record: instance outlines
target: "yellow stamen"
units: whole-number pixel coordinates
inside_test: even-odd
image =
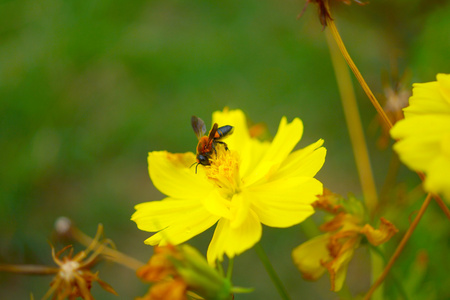
[[[239,162],[239,156],[237,152],[230,150],[226,150],[223,145],[217,145],[216,148],[217,154],[213,154],[210,160],[211,165],[207,168],[205,168],[206,172],[206,176],[217,185],[220,189],[221,194],[226,198],[230,199],[235,194],[240,192]]]

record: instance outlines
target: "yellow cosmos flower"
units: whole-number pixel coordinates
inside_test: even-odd
[[[150,176],[155,186],[168,197],[162,200],[143,203],[136,206],[136,211],[132,217],[139,229],[156,233],[144,242],[151,245],[180,244],[201,233],[217,223],[215,231],[207,252],[208,262],[212,264],[218,259],[222,262],[224,253],[231,258],[250,248],[261,239],[262,231],[262,224],[273,227],[284,228],[300,223],[314,212],[312,204],[323,189],[321,182],[313,178],[323,165],[327,151],[322,146],[324,140],[319,140],[303,149],[291,152],[303,135],[303,123],[297,118],[290,123],[283,117],[276,135],[272,142],[262,142],[250,136],[245,116],[241,110],[226,111],[213,113],[213,123],[217,123],[221,126],[228,125],[234,126],[234,133],[225,140],[228,146],[228,151],[220,144],[216,145],[217,153],[212,155],[210,167],[199,165],[197,173],[190,166],[196,161],[194,153],[172,154],[165,151],[150,152],[148,158]]]
[[[450,176],[447,175],[450,168],[450,74],[437,74],[437,81],[425,83],[414,84],[413,95],[409,100],[409,106],[404,109],[405,118],[395,124],[391,131],[391,136],[398,140],[393,147],[398,154],[403,163],[413,170],[426,173],[426,179],[424,183],[425,190],[429,192],[442,193],[449,202],[450,200]]]

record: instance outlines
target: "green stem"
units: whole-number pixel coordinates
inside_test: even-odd
[[[382,284],[384,280],[390,271],[393,265],[403,250],[406,244],[410,238],[421,219],[425,212],[432,198],[432,194],[429,193],[423,203],[421,207],[413,221],[403,237],[400,243],[397,247],[379,278],[374,282],[368,291],[363,300],[369,300],[378,287]]]
[[[369,250],[371,265],[371,283],[374,283],[377,278],[379,277],[382,272],[385,265],[385,261],[378,255],[374,252]],[[382,285],[376,290],[372,296],[371,300],[383,300],[384,290],[384,285]]]
[[[392,128],[392,123],[386,114],[376,98],[365,81],[363,77],[354,63],[349,54],[343,42],[337,29],[331,14],[328,1],[325,1],[325,6],[328,13],[330,17],[327,21],[328,28],[329,28],[337,45],[345,60],[350,68],[374,107],[377,111],[388,128]]]
[[[359,112],[351,78],[348,68],[344,60],[341,56],[338,48],[334,42],[332,33],[327,30],[326,36],[330,52],[331,59],[334,70],[344,112],[346,122],[353,151],[356,165],[367,209],[372,217],[378,203],[377,192],[369,155],[365,139],[364,132]]]
[[[381,189],[379,200],[379,205],[377,213],[381,214],[385,206],[389,203],[390,197],[394,188],[396,184],[396,179],[400,165],[400,161],[397,154],[394,151],[391,156],[392,156],[389,164],[387,174],[383,185]]]
[[[223,263],[218,260],[216,260],[216,267],[219,273],[223,278],[224,274],[224,270],[222,264]]]
[[[409,299],[405,289],[402,283],[392,271],[391,271],[389,275],[393,281],[399,292],[404,300],[408,300]],[[378,247],[371,245],[370,244],[370,248],[372,252],[378,255],[382,259],[384,263],[387,263],[387,260],[383,252]]]
[[[232,274],[234,263],[234,258],[230,258],[228,261],[228,265],[226,278],[229,280],[231,280]]]
[[[290,300],[290,298],[287,292],[280,279],[276,273],[265,252],[262,247],[260,243],[257,243],[254,248],[257,254],[264,266],[273,283],[277,289],[282,299],[286,300]]]

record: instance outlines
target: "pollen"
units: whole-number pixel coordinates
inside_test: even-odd
[[[222,194],[227,195],[230,199],[232,195],[240,191],[239,161],[239,157],[238,153],[230,149],[226,149],[224,145],[217,145],[216,148],[217,153],[213,155],[210,160],[211,164],[209,168],[206,168],[206,176],[218,186],[221,190]]]

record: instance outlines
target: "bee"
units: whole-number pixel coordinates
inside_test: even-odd
[[[233,133],[234,127],[229,125],[219,127],[215,122],[207,137],[205,134],[206,132],[206,127],[204,121],[196,116],[191,116],[191,124],[196,135],[199,141],[196,150],[196,161],[197,159],[196,174],[197,172],[197,168],[199,164],[205,166],[210,165],[210,159],[213,152],[217,154],[216,148],[216,144],[223,144],[226,150],[228,150],[227,144],[220,140]]]

